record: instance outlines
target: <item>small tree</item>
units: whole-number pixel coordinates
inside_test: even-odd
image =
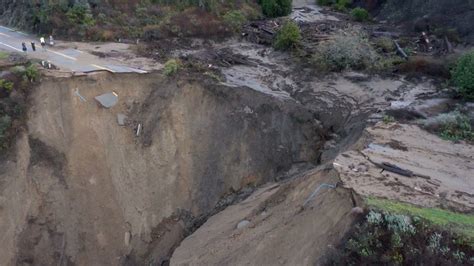
[[[300,30],[297,24],[292,21],[287,21],[283,26],[278,32],[274,43],[275,48],[281,50],[285,50],[296,47],[296,46],[300,42],[301,38]]]
[[[360,22],[364,21],[368,21],[370,19],[370,15],[368,11],[367,10],[363,8],[357,7],[358,8],[354,8],[351,12],[351,15],[355,20]]]
[[[167,61],[164,66],[164,70],[163,70],[165,75],[167,76],[171,76],[175,74],[179,69],[179,62],[175,59],[171,59]]]
[[[455,67],[452,72],[452,79],[457,87],[460,94],[467,99],[474,99],[474,49],[461,57],[458,61]]]
[[[39,77],[40,75],[38,70],[36,66],[32,64],[31,64],[27,67],[26,68],[24,74],[24,79],[28,80],[28,81],[32,82],[36,81]]]
[[[292,9],[292,0],[260,0],[257,2],[261,5],[263,14],[266,16],[270,17],[274,17],[285,16],[291,13]]]
[[[8,92],[11,92],[13,90],[13,86],[14,86],[13,82],[3,79],[0,79],[0,89],[4,90]]]
[[[239,31],[242,26],[246,21],[247,20],[244,14],[241,12],[237,10],[233,10],[228,12],[223,16],[224,21],[235,31]]]
[[[91,26],[95,25],[95,21],[91,12],[89,5],[83,4],[75,4],[75,5],[68,9],[66,15],[70,23],[77,25]]]

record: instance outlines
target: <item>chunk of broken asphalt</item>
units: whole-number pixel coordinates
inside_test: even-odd
[[[118,100],[118,95],[114,92],[109,92],[95,97],[95,98],[102,106],[106,108],[110,108],[117,104]]]

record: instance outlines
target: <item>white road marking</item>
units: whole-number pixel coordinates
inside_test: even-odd
[[[0,42],[0,45],[3,45],[10,48],[20,52],[24,52],[22,50],[9,45],[4,43]]]
[[[47,49],[45,51],[50,52],[73,61],[77,61],[77,58],[67,55],[63,53]],[[30,36],[29,35],[23,32],[17,30],[2,26],[0,26],[0,29],[2,29],[6,30],[10,32],[15,32],[26,36]],[[141,74],[148,73],[147,71],[142,70],[130,67],[122,66],[120,67],[125,68],[132,72],[141,73]],[[91,64],[93,67],[104,70],[114,73],[116,73],[116,71],[106,67],[94,64]],[[2,42],[0,42],[0,45],[2,45],[12,49],[19,52],[23,52],[22,50]],[[16,38],[7,34],[0,32],[0,35],[12,38]],[[76,49],[76,51],[82,54],[86,53],[86,52]]]
[[[62,53],[47,49],[46,50],[46,51],[54,53],[61,56],[69,59],[74,61],[78,60],[76,58],[66,55]]]
[[[91,64],[91,66],[104,70],[110,71],[110,72],[114,73],[116,72],[108,68],[100,66],[95,64]]]

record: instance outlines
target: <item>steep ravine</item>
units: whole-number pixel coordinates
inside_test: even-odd
[[[322,127],[317,113],[291,100],[282,100],[244,88],[228,88],[200,76],[186,75],[178,79],[166,78],[158,74],[140,75],[95,74],[90,76],[71,78],[46,78],[32,94],[27,131],[20,134],[16,144],[16,155],[0,165],[2,219],[0,223],[4,246],[0,253],[0,261],[18,265],[105,265],[159,263],[168,260],[172,250],[194,224],[196,219],[210,213],[222,197],[246,187],[263,184],[285,174],[295,164],[319,162],[325,141],[332,132]],[[119,95],[119,103],[111,109],[101,108],[93,97],[112,90]],[[119,113],[128,115],[127,126],[119,126],[116,119]],[[136,137],[137,124],[142,124],[142,132]],[[82,101],[77,92],[87,100]]]

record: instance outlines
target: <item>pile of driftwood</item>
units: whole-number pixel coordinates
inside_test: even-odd
[[[410,36],[403,36],[399,33],[395,32],[377,31],[373,31],[371,35],[374,37],[384,37],[392,39],[395,45],[398,54],[403,58],[408,59],[408,56],[404,49],[400,44],[398,40],[404,38],[405,42],[409,41],[403,46],[411,48],[414,54],[420,53],[427,54],[435,54],[440,55],[445,54],[449,54],[454,52],[453,44],[446,35],[441,37],[426,32],[422,32],[416,35]]]
[[[231,49],[225,48],[217,51],[213,54],[215,62],[219,65],[221,66],[228,67],[234,65],[246,65],[257,66],[258,64],[252,60],[249,59],[248,56],[243,55],[234,53]]]
[[[242,36],[246,38],[248,41],[259,44],[268,45],[272,45],[274,37],[280,26],[279,22],[275,20],[262,20],[260,21],[254,21],[244,26],[242,32]]]
[[[328,21],[323,21],[307,23],[300,23],[301,34],[303,39],[301,43],[302,43],[303,49],[310,52],[314,50],[318,46],[320,42],[330,40],[334,37],[333,36],[339,32],[344,32],[350,30],[350,26],[347,22],[341,21],[336,21],[326,20]]]

